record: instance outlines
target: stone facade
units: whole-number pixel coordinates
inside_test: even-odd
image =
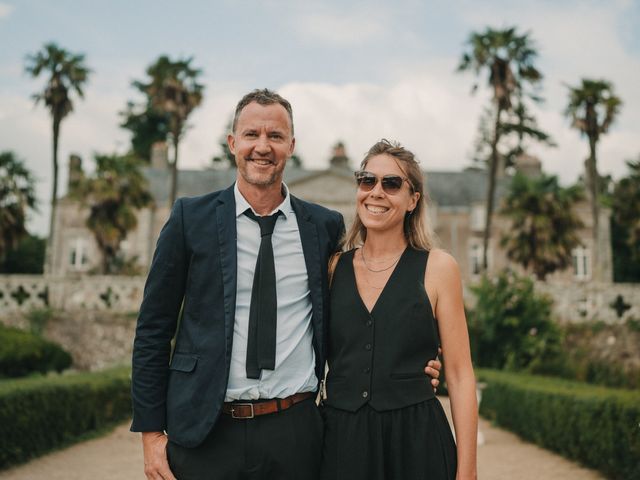
[[[430,197],[428,215],[441,247],[451,252],[460,265],[463,281],[467,284],[477,279],[482,255],[482,236],[484,225],[487,179],[484,170],[467,169],[459,172],[425,172],[427,190]],[[85,226],[86,212],[74,201],[63,197],[57,210],[56,227],[53,245],[53,268],[51,272],[55,277],[65,277],[95,271],[100,263],[99,252],[92,234]],[[328,169],[313,171],[290,167],[285,170],[285,181],[294,195],[341,212],[348,226],[353,219],[355,207],[355,190],[352,171],[348,167],[348,161],[336,162]],[[163,151],[157,148],[154,152],[154,164],[144,170],[155,203],[153,207],[141,210],[138,215],[138,224],[123,243],[122,252],[129,258],[136,257],[142,273],[148,269],[158,235],[169,214],[168,195],[170,176],[165,162],[161,158]],[[609,224],[610,211],[601,208],[599,243],[597,247],[599,266],[593,265],[592,224],[589,206],[586,201],[577,206],[577,211],[585,226],[580,233],[583,246],[574,251],[574,267],[550,276],[551,281],[579,282],[600,281],[605,283],[612,280],[612,267]],[[232,170],[179,171],[178,184],[178,196],[194,196],[225,188],[233,183],[236,172]],[[495,272],[507,267],[518,269],[508,259],[499,245],[501,236],[510,226],[508,219],[496,214],[488,252],[489,272]],[[501,177],[496,193],[496,212],[510,178]],[[528,157],[521,168],[533,175],[540,165]]]

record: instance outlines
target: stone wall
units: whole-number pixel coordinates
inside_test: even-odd
[[[50,308],[63,311],[85,310],[92,311],[106,311],[118,313],[134,312],[138,310],[142,299],[145,277],[93,276],[89,275],[70,277],[63,277],[32,275],[0,275],[0,315],[10,312],[26,312],[33,309]]]
[[[43,332],[46,337],[58,342],[71,352],[76,367],[83,369],[95,369],[130,361],[132,343],[135,330],[136,314],[142,299],[144,277],[87,276],[64,278],[33,275],[2,275],[0,279],[0,323],[29,328],[29,312],[41,309],[50,309],[49,319],[45,324]],[[575,323],[602,321],[610,325],[621,325],[631,318],[640,319],[640,284],[562,283],[536,283],[537,290],[549,294],[554,300],[554,315],[560,322]]]

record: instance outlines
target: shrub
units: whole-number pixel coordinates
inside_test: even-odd
[[[469,312],[471,343],[474,360],[478,366],[494,368],[525,369],[534,372],[541,372],[560,356],[561,331],[551,319],[551,299],[535,293],[533,282],[528,278],[519,276],[510,272],[505,272],[494,278],[483,277],[479,284],[471,288],[477,299],[475,307]]]
[[[480,413],[528,440],[601,471],[612,479],[640,480],[640,393],[594,386],[576,382],[545,377],[479,369],[476,375],[488,385],[483,391]]]
[[[52,370],[61,371],[70,366],[72,362],[71,355],[56,344],[43,339],[31,333],[17,329],[0,325],[0,377],[20,377],[36,372],[45,373]]]
[[[121,368],[97,373],[88,373],[58,376],[6,380],[0,381],[0,468],[22,462],[70,442],[84,434],[110,425],[131,415],[130,386],[130,374],[128,369]]]

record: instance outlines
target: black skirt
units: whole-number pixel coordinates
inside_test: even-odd
[[[366,404],[356,412],[351,412],[324,406],[325,430],[323,455],[322,480],[455,480],[457,462],[456,447],[451,430],[440,402],[436,398],[400,409],[378,412]]]

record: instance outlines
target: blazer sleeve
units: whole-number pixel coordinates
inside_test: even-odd
[[[130,431],[163,431],[166,427],[166,396],[169,372],[171,342],[176,330],[178,318],[183,300],[188,267],[188,259],[184,237],[183,203],[180,199],[174,204],[170,217],[159,235],[149,274],[145,285],[143,299],[139,312],[133,349],[132,368],[132,388],[133,420]]]

